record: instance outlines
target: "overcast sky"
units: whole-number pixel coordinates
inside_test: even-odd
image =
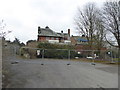
[[[7,25],[5,29],[8,30],[12,30],[12,33],[6,36],[7,39],[14,40],[15,37],[19,39],[20,39],[20,41],[25,43],[26,41],[31,40],[37,40],[37,36],[38,28],[39,25],[42,29],[43,28],[47,26],[48,26],[53,30],[56,32],[61,32],[61,30],[66,33],[68,28],[71,29],[71,35],[78,35],[78,33],[76,33],[74,22],[74,17],[77,12],[77,8],[79,7],[83,7],[86,3],[91,2],[96,2],[96,3],[98,6],[103,5],[101,4],[107,0],[0,0],[0,20],[2,20],[3,19],[6,24]]]

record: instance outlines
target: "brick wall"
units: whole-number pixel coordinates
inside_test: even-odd
[[[46,39],[46,37],[42,36],[44,37],[40,36],[42,37],[38,37],[38,41],[45,41]]]
[[[58,37],[49,37],[43,36],[39,36],[38,39],[38,41],[42,41],[55,40],[60,40],[60,38]]]
[[[75,39],[73,38],[75,37],[71,37],[70,39],[72,44],[76,45],[75,44],[77,43]]]

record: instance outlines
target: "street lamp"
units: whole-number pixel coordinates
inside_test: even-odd
[[[95,57],[96,59],[96,54],[94,54],[94,49],[92,52],[92,63],[90,64],[95,65],[96,65],[94,61]]]
[[[113,63],[113,58],[112,47],[110,45],[110,52],[109,53],[111,57],[111,63]]]

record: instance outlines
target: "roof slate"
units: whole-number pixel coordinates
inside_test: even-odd
[[[49,28],[40,28],[40,32],[37,34],[40,36],[51,36],[58,37],[62,37],[66,36],[66,33],[57,33],[52,30]]]

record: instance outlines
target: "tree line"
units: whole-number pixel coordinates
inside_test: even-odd
[[[85,35],[88,40],[88,43],[91,49],[93,48],[95,42],[96,44],[96,46],[99,51],[104,45],[105,47],[105,42],[109,43],[110,45],[119,49],[118,52],[119,54],[120,50],[120,2],[116,1],[108,1],[103,3],[103,7],[99,8],[97,7],[95,3],[87,3],[84,7],[83,9],[79,8],[78,9],[78,10],[74,19],[75,25],[76,25],[76,29],[78,30],[80,34]]]

